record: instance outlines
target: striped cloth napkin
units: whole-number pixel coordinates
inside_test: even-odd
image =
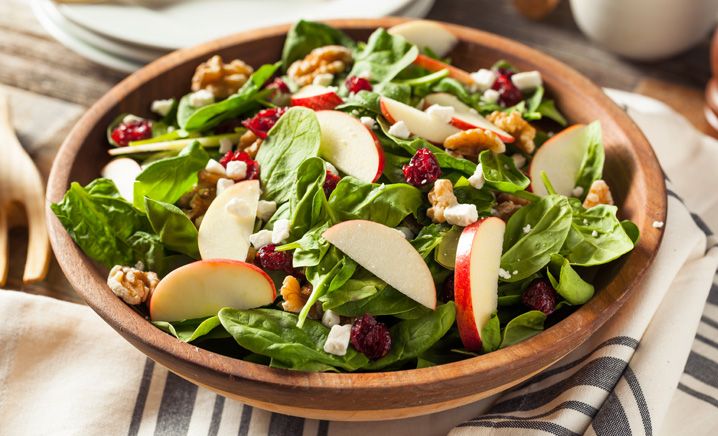
[[[718,184],[718,142],[700,134],[681,117],[656,100],[608,89],[607,93],[627,110],[651,141],[670,181],[668,216],[664,241],[649,274],[633,297],[590,341],[549,369],[503,394],[462,408],[411,419],[382,422],[353,423],[317,421],[270,413],[224,398],[190,383],[160,367],[130,346],[87,307],[12,291],[0,291],[0,435],[184,435],[352,435],[356,434],[429,435],[539,434],[662,435],[689,434],[696,436],[718,434],[718,286],[712,286],[718,261],[718,248],[709,227],[718,228],[718,196],[712,191]]]

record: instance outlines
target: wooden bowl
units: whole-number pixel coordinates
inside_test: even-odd
[[[640,281],[653,259],[663,232],[652,227],[653,220],[665,221],[666,197],[663,173],[647,140],[629,117],[585,77],[554,59],[518,43],[485,32],[448,24],[447,28],[461,39],[451,56],[455,64],[471,71],[488,66],[498,59],[506,59],[522,70],[540,70],[550,94],[572,122],[601,121],[607,153],[605,176],[621,209],[622,217],[632,219],[641,230],[641,237],[633,253],[600,271],[596,297],[568,317],[533,338],[490,354],[432,368],[393,372],[348,374],[306,373],[278,370],[213,353],[179,341],[158,329],[115,296],[105,284],[106,271],[96,267],[79,249],[49,209],[47,213],[52,244],[59,262],[74,288],[100,316],[143,353],[184,378],[222,394],[261,408],[292,415],[333,420],[375,420],[399,418],[431,413],[467,404],[511,387],[554,363],[581,344],[616,312]],[[240,58],[255,66],[279,60],[285,35],[289,27],[285,25],[246,32],[169,54],[130,76],[111,90],[88,110],[71,132],[60,149],[50,176],[47,195],[51,202],[59,202],[72,180],[85,183],[98,176],[101,166],[108,161],[105,128],[121,111],[148,115],[149,103],[156,99],[182,95],[187,92],[196,65],[217,52],[227,59]],[[396,18],[364,20],[340,20],[329,23],[364,41],[375,28],[392,26],[405,20]]]

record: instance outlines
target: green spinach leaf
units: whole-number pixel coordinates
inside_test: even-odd
[[[350,176],[346,176],[339,182],[329,198],[328,203],[334,214],[339,221],[345,221],[355,219],[362,219],[377,222],[390,227],[396,227],[410,214],[417,215],[423,200],[423,194],[419,189],[405,183],[396,183],[387,185],[367,183]]]
[[[559,255],[553,255],[547,273],[547,275],[552,285],[559,295],[572,305],[581,305],[587,302],[594,294],[594,286],[582,279],[578,273],[573,268],[568,260]]]
[[[327,220],[326,198],[323,187],[326,176],[326,171],[324,161],[316,156],[307,159],[300,165],[296,174],[296,179],[290,200],[290,229],[291,239],[298,239],[302,237],[311,229]]]
[[[313,49],[329,45],[342,45],[351,48],[355,46],[354,41],[343,32],[325,24],[311,21],[301,20],[292,26],[287,35],[282,53],[282,64],[285,71],[296,60],[303,58],[313,50]]]
[[[544,323],[547,317],[543,312],[536,310],[523,313],[509,321],[503,331],[502,339],[500,348],[504,348],[527,339],[539,333],[544,330]]]
[[[199,259],[198,240],[198,232],[196,227],[184,213],[177,207],[169,203],[150,199],[145,197],[145,209],[150,223],[154,231],[159,237],[161,241],[167,248],[187,255],[195,259]]]
[[[614,260],[633,249],[633,242],[616,216],[617,207],[612,205],[598,205],[589,209],[579,207],[574,210],[569,232],[560,253],[573,265],[591,266],[604,264]]]
[[[397,76],[400,72],[413,63],[419,53],[417,47],[409,43],[401,36],[389,34],[385,29],[378,28],[369,38],[365,47],[355,55],[355,62],[349,76],[361,76],[368,75],[372,81],[380,83],[387,83]]]
[[[591,185],[596,180],[601,179],[605,159],[604,146],[603,148],[601,127],[599,121],[595,121],[586,127],[585,134],[583,140],[584,153],[582,162],[578,172],[575,186],[579,186],[583,189],[584,193],[588,193]]]
[[[525,190],[530,183],[529,179],[524,173],[517,169],[512,158],[504,154],[498,154],[494,153],[489,150],[485,150],[479,154],[479,161],[481,164],[483,174],[485,179],[488,184],[501,191],[511,193]]]
[[[205,339],[212,339],[227,338],[232,337],[222,328],[217,329],[221,324],[218,316],[216,316],[172,322],[158,321],[154,321],[153,324],[164,331],[171,334],[183,342],[192,342],[200,338]]]
[[[501,332],[499,319],[496,313],[491,315],[488,322],[481,328],[481,335],[482,349],[485,354],[496,350],[501,346]]]

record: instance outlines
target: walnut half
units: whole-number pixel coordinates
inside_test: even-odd
[[[508,133],[516,139],[515,145],[524,153],[531,154],[535,149],[534,139],[536,134],[536,129],[527,122],[518,111],[513,111],[508,113],[496,111],[487,116],[487,119],[493,123],[498,127]]]
[[[345,47],[336,45],[330,45],[313,49],[303,60],[298,60],[291,64],[287,72],[288,74],[297,85],[304,86],[312,84],[315,78],[322,74],[337,74],[343,72],[352,63],[353,59],[351,51]]]
[[[442,223],[446,221],[444,214],[444,211],[449,207],[458,204],[458,201],[453,192],[453,186],[450,180],[446,179],[440,179],[435,182],[434,186],[427,196],[432,206],[427,211],[427,215],[434,223]]]
[[[476,128],[475,129],[463,130],[447,137],[443,144],[446,149],[460,154],[464,156],[474,157],[478,156],[481,151],[488,149],[495,153],[504,153],[506,149],[505,145],[497,135],[492,131]]]
[[[108,276],[107,283],[115,295],[119,297],[128,304],[133,305],[141,304],[147,300],[159,282],[157,274],[153,272],[146,272],[136,268],[125,266],[117,265],[113,267]]]
[[[253,72],[253,68],[237,58],[229,63],[224,63],[221,56],[215,55],[197,67],[192,80],[191,90],[195,92],[204,89],[212,92],[216,99],[223,99],[235,93],[245,84],[249,77]]]
[[[588,209],[597,205],[602,204],[613,205],[614,201],[609,187],[604,180],[596,180],[591,184],[589,191],[584,200],[583,205],[584,208]]]

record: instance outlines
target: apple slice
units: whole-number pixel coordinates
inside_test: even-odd
[[[514,142],[515,138],[510,134],[500,128],[482,116],[476,111],[462,102],[454,95],[447,93],[435,93],[425,96],[425,108],[435,104],[437,105],[453,107],[455,111],[451,124],[460,129],[465,130],[476,128],[480,128],[486,130],[490,130],[497,134],[502,141],[506,143]]]
[[[498,217],[489,217],[480,220],[464,228],[458,243],[456,255],[456,267],[454,275],[454,285],[455,301],[457,309],[457,325],[462,342],[466,350],[479,351],[482,347],[481,331],[497,308],[498,298],[498,277],[505,227],[505,222]]]
[[[330,110],[343,103],[342,98],[331,88],[315,85],[307,85],[301,89],[291,97],[291,106],[303,106],[317,111],[322,110]]]
[[[130,158],[117,158],[105,165],[101,171],[102,177],[112,180],[117,188],[121,196],[130,202],[133,202],[134,183],[136,178],[142,171],[141,166],[134,160]]]
[[[538,195],[543,196],[548,193],[541,178],[541,171],[545,172],[553,187],[558,194],[570,196],[575,187],[575,183],[586,151],[585,146],[589,143],[585,137],[587,133],[587,125],[577,124],[563,130],[548,140],[538,148],[531,162],[529,170],[529,177],[531,181],[531,191]]]
[[[430,49],[433,53],[440,57],[446,56],[458,42],[458,38],[450,32],[442,25],[434,21],[422,20],[415,20],[396,25],[388,29],[388,33],[404,37],[407,41],[417,46],[420,50],[426,48]]]
[[[436,306],[436,289],[431,273],[423,258],[401,233],[394,229],[375,222],[364,220],[352,220],[339,223],[326,230],[322,236],[341,251],[377,277],[415,301],[433,310]]]
[[[218,311],[224,307],[231,307],[237,309],[249,309],[269,305],[276,299],[276,289],[272,280],[264,271],[254,265],[239,261],[224,259],[214,259],[194,262],[176,269],[163,278],[152,293],[149,303],[150,317],[152,321],[165,321],[170,322],[216,315]]]
[[[469,73],[461,69],[445,63],[422,54],[419,54],[413,63],[432,72],[440,71],[445,69],[449,69],[449,76],[459,81],[465,85],[470,86],[474,85],[475,82]]]
[[[460,130],[424,112],[413,107],[386,97],[380,97],[380,106],[382,114],[392,125],[398,121],[403,121],[411,133],[436,144],[442,144],[447,137],[460,131]]]
[[[374,132],[355,118],[343,112],[331,110],[316,111],[321,131],[321,138],[320,155],[344,173],[366,182],[374,182],[380,177],[383,171],[384,161],[383,149],[380,142]]]
[[[250,246],[249,237],[253,233],[260,194],[260,185],[258,180],[247,180],[235,184],[224,190],[210,205],[200,224],[198,235],[198,245],[200,253],[202,259],[230,259],[242,261],[246,260],[247,254]],[[230,203],[242,205],[244,210],[239,214],[227,210]]]

